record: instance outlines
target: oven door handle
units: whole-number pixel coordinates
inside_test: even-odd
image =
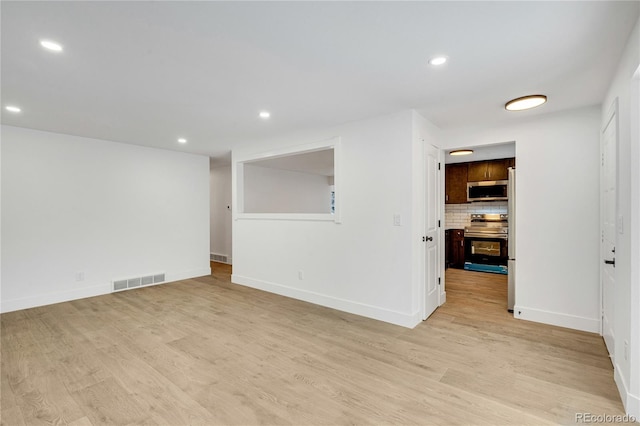
[[[471,233],[465,232],[464,237],[467,238],[474,238],[495,239],[501,239],[508,240],[508,235],[504,234],[493,234],[475,233]]]

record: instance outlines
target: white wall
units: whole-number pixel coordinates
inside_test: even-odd
[[[640,21],[639,19],[626,45],[624,53],[602,106],[602,121],[614,101],[618,99],[619,146],[618,157],[618,215],[622,217],[622,233],[617,234],[616,244],[615,311],[614,321],[615,357],[613,361],[616,372],[616,380],[628,413],[640,419],[640,229],[640,203],[638,199],[640,191],[640,143],[638,139],[638,123],[640,119],[638,108],[638,80],[635,81],[635,105],[632,101],[632,91],[634,87],[633,75],[640,65]],[[629,343],[629,356],[625,360],[624,341]]]
[[[327,176],[315,174],[263,167],[252,164],[244,164],[244,213],[330,213],[331,201],[329,180]]]
[[[232,264],[232,231],[231,188],[231,166],[226,166],[212,167],[210,171],[210,253],[227,256],[227,262]]]
[[[339,164],[341,176],[339,183],[341,222],[297,220],[239,219],[233,223],[233,282],[254,287],[346,311],[406,326],[414,326],[421,320],[415,297],[413,263],[414,232],[413,201],[413,111],[404,112],[354,123],[340,127],[262,142],[233,153],[234,164],[250,155],[276,149],[316,142],[341,136],[341,144]],[[394,226],[394,214],[401,214],[403,226]],[[300,270],[304,279],[298,279]]]
[[[517,200],[516,205],[517,223],[516,256],[517,260],[515,317],[598,333],[600,327],[599,240],[599,144],[600,109],[598,106],[542,116],[527,121],[514,117],[513,125],[498,127],[478,127],[443,131],[443,141],[446,148],[467,147],[515,140],[517,164]]]
[[[210,274],[208,254],[209,247],[208,158],[200,156],[7,126],[1,126],[2,144],[2,297],[1,308],[4,312],[107,293],[111,291],[111,280],[164,271],[168,281]],[[85,279],[77,280],[77,272],[83,273]]]

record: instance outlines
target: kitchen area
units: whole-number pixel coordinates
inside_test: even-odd
[[[483,274],[485,279],[495,281],[497,286],[503,286],[506,277],[506,294],[504,306],[509,312],[513,311],[515,291],[515,188],[516,172],[515,143],[509,143],[469,149],[459,149],[448,152],[445,164],[445,267],[460,271],[455,273],[460,281]]]

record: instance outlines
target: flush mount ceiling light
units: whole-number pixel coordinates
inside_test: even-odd
[[[20,108],[16,106],[9,105],[5,107],[6,110],[14,113],[18,113],[21,112],[21,108]]]
[[[182,144],[184,144],[188,141],[184,138],[178,138],[178,140],[177,141]]]
[[[455,150],[450,152],[449,155],[454,156],[458,156],[469,155],[473,153],[473,150],[467,149],[463,149],[459,150]]]
[[[48,40],[41,40],[40,43],[41,46],[49,50],[57,52],[61,52],[63,49],[62,45],[58,43]]]
[[[432,58],[428,61],[430,65],[432,65],[437,66],[442,65],[447,62],[447,57],[443,56],[437,56]]]
[[[547,101],[547,97],[544,95],[530,95],[511,100],[505,104],[505,109],[511,111],[519,111],[534,108],[543,104]]]
[[[267,119],[270,118],[270,113],[267,111],[262,111],[259,113],[259,117],[263,119]]]

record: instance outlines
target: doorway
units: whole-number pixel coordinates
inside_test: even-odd
[[[210,218],[210,260],[213,265],[225,264],[232,265],[232,209],[231,211],[232,189],[231,166],[227,161],[210,159],[210,208],[209,212]]]
[[[508,246],[515,243],[509,234],[514,234],[509,217],[515,213],[514,205],[510,210],[509,196],[508,192],[509,184],[516,177],[508,170],[516,168],[515,142],[493,144],[452,149],[445,152],[445,191],[444,195],[445,211],[444,221],[445,235],[445,248],[446,286],[456,292],[455,297],[465,294],[471,303],[474,298],[486,299],[489,292],[492,298],[499,298],[499,303],[492,302],[489,306],[508,315],[510,292],[513,300],[515,285],[509,292],[508,278],[514,279],[515,257],[511,259]],[[469,201],[468,188],[479,188],[486,192],[486,199],[476,199]],[[491,185],[497,190],[507,188],[501,192],[487,191],[485,185]],[[467,156],[455,155],[457,151],[471,151]],[[477,285],[478,281],[482,281],[482,285]],[[472,198],[479,194],[474,193]]]

